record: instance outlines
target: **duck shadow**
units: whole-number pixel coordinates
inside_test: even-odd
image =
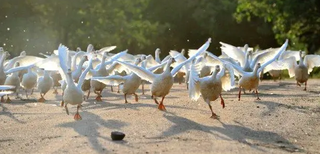
[[[84,111],[83,110],[82,115],[85,115],[86,118],[79,121],[74,121],[57,125],[55,126],[58,127],[71,128],[81,136],[87,138],[92,148],[93,149],[100,153],[110,152],[112,152],[107,150],[106,147],[99,142],[99,139],[102,139],[106,141],[112,141],[109,137],[99,132],[98,131],[99,128],[104,127],[110,129],[116,130],[120,130],[124,127],[129,125],[128,123],[116,120],[105,120],[103,119],[99,116],[90,112]],[[124,140],[123,141],[117,142],[112,142],[117,144],[132,147],[126,143],[128,142]],[[72,137],[76,139],[77,136]],[[108,133],[111,134],[111,132]]]
[[[98,103],[93,101],[91,102],[90,100],[90,102],[83,104],[83,109],[86,110],[99,109],[110,110],[125,109],[129,109],[139,111],[141,107],[142,108],[151,108],[155,109],[157,108],[157,104],[153,103],[154,104],[148,104],[136,102],[132,103],[120,103],[104,102],[100,102]],[[168,111],[170,108],[177,109],[197,110],[202,111],[206,111],[204,110],[191,108],[182,106],[170,105],[165,105]]]
[[[27,122],[22,121],[15,117],[13,113],[11,113],[7,107],[6,107],[1,103],[0,102],[0,106],[2,109],[0,113],[0,116],[6,116],[10,118],[11,119],[12,119],[17,122],[23,124]]]
[[[226,124],[219,120],[218,121],[223,126],[221,127],[204,125],[176,115],[172,114],[168,115],[164,115],[164,118],[173,123],[173,126],[164,131],[163,131],[161,135],[157,137],[152,138],[157,138],[170,137],[175,135],[188,132],[194,130],[206,133],[211,134],[223,140],[232,141],[238,141],[238,142],[249,146],[260,151],[267,152],[260,147],[268,148],[277,149],[283,150],[289,152],[293,152],[302,151],[302,150],[280,135],[276,133],[269,131],[258,130],[254,130],[243,125],[236,121],[234,122],[238,124]]]
[[[301,106],[291,105],[280,103],[269,101],[255,101],[255,103],[260,104],[266,106],[268,110],[264,112],[262,112],[262,115],[265,116],[270,114],[276,111],[277,108],[284,108],[289,110],[293,110],[301,113],[305,113],[305,114],[309,112],[309,108],[307,107]]]

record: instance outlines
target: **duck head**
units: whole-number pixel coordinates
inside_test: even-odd
[[[22,51],[20,54],[20,56],[26,56],[26,51]]]
[[[215,70],[216,72],[220,72],[220,70],[221,70],[219,65],[216,65]]]
[[[85,61],[89,60],[88,59],[88,57],[89,56],[85,55],[81,58]]]
[[[157,48],[155,52],[157,55],[161,54],[161,52],[160,48]]]
[[[144,56],[143,54],[140,58],[142,59],[140,60],[145,60],[146,58],[145,54]]]
[[[142,59],[140,58],[138,58],[136,59],[134,64],[137,65],[141,62],[142,62]]]
[[[87,47],[87,52],[93,52],[94,50],[94,48],[92,44],[89,44]]]
[[[181,55],[185,55],[185,49],[182,49],[181,54]]]
[[[20,65],[19,61],[18,63],[17,61],[14,66],[15,67],[19,67]]]
[[[68,69],[67,72],[68,75],[71,75],[72,73],[71,69]]]

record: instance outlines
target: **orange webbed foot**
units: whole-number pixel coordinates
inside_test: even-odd
[[[58,92],[56,89],[53,91],[53,94],[56,94],[57,96]]]
[[[62,100],[60,104],[61,107],[65,106],[64,105],[64,101]]]
[[[221,118],[217,115],[215,114],[211,114],[213,115],[209,118],[215,119],[219,119]]]
[[[42,97],[38,99],[38,102],[42,102],[42,103],[46,101],[43,97]]]
[[[96,99],[96,101],[101,102],[102,102],[101,96],[97,96]]]
[[[158,106],[158,109],[162,111],[166,111],[166,109],[164,105],[162,104],[164,103],[160,103]]]
[[[79,113],[76,113],[74,117],[75,120],[82,120],[82,118]]]
[[[11,98],[10,100],[9,96],[5,102],[7,103],[11,103]]]

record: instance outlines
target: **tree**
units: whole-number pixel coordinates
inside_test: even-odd
[[[235,17],[239,22],[243,22],[245,20],[250,22],[253,19],[257,17],[263,19],[267,23],[272,23],[272,29],[278,42],[279,43],[284,42],[285,39],[290,39],[291,47],[297,49],[306,50],[310,53],[316,52],[320,47],[320,1],[316,0],[301,1],[299,0],[239,0],[236,12]]]

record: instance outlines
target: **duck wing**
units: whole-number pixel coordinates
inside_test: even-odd
[[[191,98],[191,100],[196,101],[198,100],[201,95],[200,88],[200,84],[199,80],[200,80],[198,72],[201,70],[201,66],[199,65],[191,65],[189,78],[188,85],[189,98]]]
[[[229,57],[230,57],[238,61],[239,63],[240,61],[240,65],[243,66],[245,65],[245,55],[246,53],[240,49],[232,45],[226,43],[220,42],[219,42],[221,45],[221,52]]]
[[[103,77],[95,77],[91,78],[91,80],[95,80],[103,83],[107,85],[116,86],[122,83],[124,83],[127,77],[128,76],[112,75],[111,76]]]
[[[266,62],[262,64],[260,68],[258,70],[258,74],[260,74],[260,73],[266,66],[270,64],[274,61],[278,59],[281,54],[285,51],[288,45],[288,38],[283,45],[276,51],[276,54],[273,58]]]
[[[318,55],[306,55],[304,58],[304,63],[307,67],[308,69],[308,73],[312,72],[313,68],[315,67],[319,67],[320,65],[320,56]]]
[[[81,89],[82,84],[83,86],[84,80],[85,80],[88,73],[92,67],[92,58],[90,58],[89,63],[89,65],[87,67],[82,73],[79,78],[77,87]]]
[[[152,73],[152,72],[145,68],[130,64],[125,62],[118,61],[116,61],[120,64],[124,66],[128,69],[133,72],[137,75],[144,80],[148,81],[152,83],[156,77],[157,75]]]
[[[197,53],[190,57],[188,58],[190,59],[188,59],[183,62],[182,62],[172,69],[171,74],[173,77],[182,67],[183,66],[191,62],[197,57],[207,50],[211,42],[211,38],[209,38],[207,42],[200,47],[197,51]],[[186,68],[188,69],[191,67],[189,66]]]

